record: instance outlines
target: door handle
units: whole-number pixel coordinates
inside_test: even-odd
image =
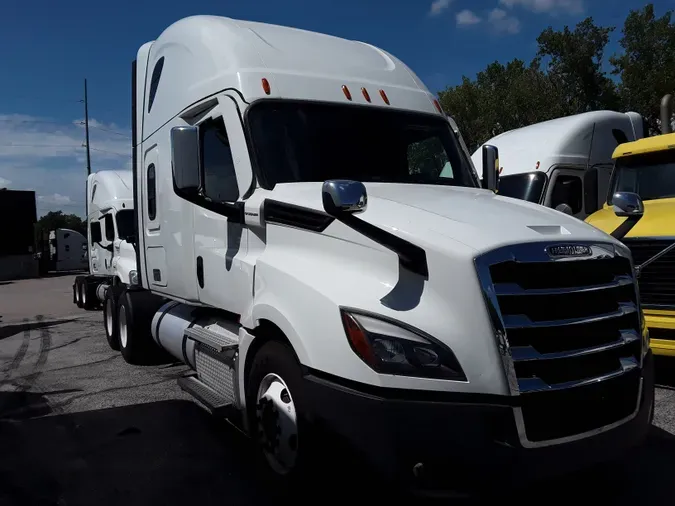
[[[200,288],[204,289],[204,275],[203,258],[200,256],[198,256],[196,261],[197,263],[197,277],[198,283]]]

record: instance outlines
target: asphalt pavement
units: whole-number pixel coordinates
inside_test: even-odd
[[[143,505],[224,504],[235,505],[270,504],[280,497],[278,490],[263,487],[257,478],[248,440],[227,423],[213,419],[178,388],[176,381],[187,369],[176,362],[144,367],[127,365],[118,352],[111,351],[105,339],[100,311],[81,311],[74,306],[70,292],[73,275],[36,280],[18,281],[0,286],[0,346],[0,505]],[[655,423],[647,442],[612,469],[566,477],[540,485],[515,498],[520,504],[565,503],[581,500],[617,506],[640,504],[671,505],[675,490],[670,473],[675,467],[675,395],[674,382],[675,361],[660,361]],[[353,475],[345,468],[345,477],[314,492],[315,484],[307,484],[308,495],[302,500],[311,504],[352,500],[371,484],[368,476]],[[387,489],[379,487],[369,493],[384,502]],[[67,299],[50,302],[50,296],[32,293],[42,287],[52,296]]]

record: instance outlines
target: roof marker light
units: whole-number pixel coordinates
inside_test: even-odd
[[[384,90],[380,89],[379,92],[379,93],[385,104],[390,105],[389,99],[388,98]]]
[[[261,83],[262,81],[262,88],[266,95],[270,95],[271,91],[271,88],[269,83],[267,79],[266,78],[262,78]]]
[[[371,99],[368,92],[365,87],[362,87],[361,90],[364,97],[366,101],[370,103],[371,101]]]
[[[433,102],[434,105],[437,110],[440,114],[443,114],[443,110],[437,99],[434,99]]]
[[[344,94],[347,99],[351,101],[352,99],[351,93],[346,85],[342,85],[342,89]]]

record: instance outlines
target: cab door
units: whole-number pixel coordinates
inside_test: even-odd
[[[551,175],[546,195],[545,206],[565,212],[574,216],[582,220],[587,216],[584,203],[584,169],[576,168],[559,167],[554,169]]]
[[[219,97],[219,104],[199,124],[201,187],[201,194],[193,209],[195,265],[196,279],[200,302],[240,314],[247,303],[241,296],[251,291],[245,287],[248,281],[246,271],[237,266],[239,261],[247,252],[246,230],[238,213],[231,208],[219,204],[231,204],[240,201],[249,190],[253,181],[248,149],[238,108],[232,97],[225,95]]]

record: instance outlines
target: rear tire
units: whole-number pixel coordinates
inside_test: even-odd
[[[119,293],[116,293],[116,287],[111,286],[106,289],[103,305],[103,318],[106,337],[111,350],[120,351],[118,311],[118,299]]]
[[[308,463],[312,446],[310,422],[307,420],[301,370],[297,358],[289,346],[276,341],[269,341],[262,346],[253,359],[247,383],[247,405],[252,437],[257,448],[258,462],[262,472],[271,485],[285,489],[299,485],[308,472]]]
[[[99,305],[99,301],[96,294],[96,291],[98,284],[97,282],[93,282],[86,278],[84,278],[81,285],[82,287],[82,307],[86,310],[91,310],[96,309]]]
[[[138,365],[146,365],[155,364],[161,357],[161,350],[154,342],[151,335],[151,323],[155,312],[161,305],[161,301],[154,297],[148,292],[124,290],[119,297],[117,308],[119,343],[122,356],[127,363]]]
[[[77,276],[75,280],[74,289],[74,293],[75,303],[78,308],[83,308],[82,301],[82,277]]]

